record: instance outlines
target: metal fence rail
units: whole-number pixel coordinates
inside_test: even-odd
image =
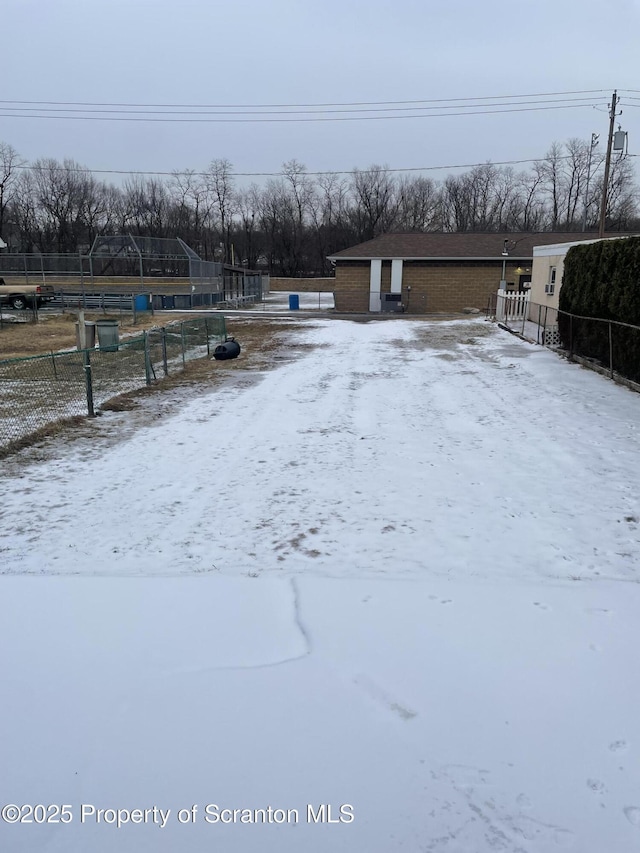
[[[168,277],[182,279],[193,284],[218,285],[223,274],[223,264],[201,260],[196,255],[192,257],[185,252],[182,256],[161,256],[136,252],[130,255],[106,253],[72,254],[39,253],[25,254],[0,254],[0,274],[5,277],[26,280],[28,284],[49,282],[55,285],[55,280],[61,278],[76,278],[88,284],[103,277],[107,278],[155,279]]]
[[[0,456],[21,446],[33,435],[65,419],[93,416],[96,408],[116,396],[151,384],[156,380],[182,370],[187,361],[207,356],[215,345],[226,338],[226,324],[224,316],[217,316],[194,319],[151,329],[134,338],[122,340],[116,348],[108,347],[52,353],[48,355],[0,361]]]
[[[564,311],[554,307],[537,303],[529,303],[527,314],[520,317],[506,316],[499,318],[496,303],[489,302],[488,314],[510,330],[540,345],[564,351],[570,359],[576,360],[616,381],[622,381],[635,386],[640,383],[640,326],[612,319],[583,316]]]
[[[111,291],[56,291],[52,300],[46,301],[45,306],[50,308],[71,309],[84,308],[136,313],[147,310],[189,310],[201,308],[212,308],[224,305],[242,306],[261,301],[260,292],[243,294],[241,289],[229,289],[225,292],[203,290],[198,288],[186,293],[156,293],[142,292],[136,287],[127,292],[124,288],[118,293]]]
[[[220,295],[220,301],[233,298],[253,296],[259,301],[268,286],[268,278],[255,271],[238,269],[231,272],[220,263],[200,259],[180,241],[185,250],[183,256],[159,256],[136,251],[132,254],[114,254],[109,251],[85,254],[0,254],[0,277],[4,277],[8,284],[51,284],[57,291],[71,287],[99,291],[113,285],[124,291],[131,289],[139,293],[160,290],[176,285]]]
[[[607,373],[611,379],[626,379],[638,386],[640,382],[640,326],[611,319],[584,316],[558,310],[558,327],[561,344],[568,352],[569,359],[581,359],[581,362]]]

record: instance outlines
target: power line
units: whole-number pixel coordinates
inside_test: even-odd
[[[153,171],[131,170],[103,170],[80,167],[50,166],[44,165],[44,171],[58,171],[76,173],[105,174],[130,176],[163,177],[211,177],[211,172],[183,171]],[[380,167],[379,171],[385,173],[401,173],[435,171],[452,170],[466,168],[475,168],[485,166],[505,166],[544,162],[545,157],[537,158],[519,159],[500,161],[486,161],[479,163],[452,164],[448,165],[398,168]],[[356,172],[365,173],[371,169],[354,169],[347,170],[303,171],[303,176],[352,175]],[[228,172],[229,177],[284,177],[287,172]],[[23,164],[16,166],[16,169],[38,171],[38,166]],[[571,159],[571,155],[563,155],[556,160],[566,160]]]
[[[36,108],[14,107],[1,108],[11,113],[20,112],[30,113],[34,112],[51,113],[85,113],[131,114],[143,117],[157,115],[194,115],[198,116],[213,115],[255,115],[260,116],[269,115],[297,115],[291,112],[281,111],[272,111],[268,113],[256,113],[252,111],[235,112],[219,111],[196,112],[188,110],[169,111],[157,110],[149,110],[141,113],[136,110],[96,110],[41,107]],[[311,113],[310,115],[340,113],[405,112],[424,110],[447,109],[457,109],[461,107],[412,107],[402,106],[400,107],[368,108],[304,111],[303,114]],[[577,101],[583,102],[587,100],[589,106],[594,100],[590,98],[572,98],[572,99],[536,101],[518,101],[489,103],[481,106],[485,107],[524,106],[546,104],[566,104]],[[464,109],[473,109],[480,105],[464,105]]]
[[[22,104],[56,106],[87,107],[132,107],[144,109],[148,108],[179,109],[191,108],[196,109],[294,109],[324,107],[337,107],[382,106],[386,104],[394,105],[460,103],[471,101],[512,100],[520,98],[545,97],[556,97],[568,95],[595,94],[608,93],[610,89],[599,89],[595,90],[578,90],[572,91],[483,96],[459,98],[370,101],[338,102],[322,102],[299,104],[158,104],[91,102],[49,101],[19,100],[0,100],[0,104]]]
[[[296,118],[233,118],[229,119],[211,118],[155,118],[135,116],[87,116],[18,114],[0,112],[0,117],[13,118],[48,119],[74,121],[106,121],[150,123],[293,123],[326,122],[375,121],[480,115],[500,114],[574,109],[598,105],[591,102],[576,104],[565,104],[557,106],[527,107],[522,108],[460,112],[402,115],[326,117]]]

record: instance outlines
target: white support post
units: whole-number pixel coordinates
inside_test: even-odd
[[[381,285],[382,259],[372,259],[370,263],[370,283],[369,310],[372,312],[381,312],[381,296],[380,298]]]
[[[402,294],[403,263],[403,259],[393,259],[391,266],[391,288],[390,292],[396,294]]]

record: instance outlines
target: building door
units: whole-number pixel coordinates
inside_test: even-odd
[[[519,275],[518,288],[518,292],[524,292],[530,289],[532,277],[531,273]]]

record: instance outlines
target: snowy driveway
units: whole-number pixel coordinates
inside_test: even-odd
[[[62,459],[38,463],[2,480],[0,646],[3,651],[2,800],[9,804],[70,804],[69,824],[0,823],[0,843],[10,851],[319,851],[556,851],[631,853],[640,846],[640,678],[639,673],[640,397],[480,321],[433,323],[402,320],[381,322],[301,321],[301,356],[261,375],[261,382],[234,381],[185,405],[181,412],[112,446],[72,443]],[[232,823],[223,823],[207,805],[238,811]],[[110,823],[111,808],[129,817],[121,829]],[[280,808],[285,822],[267,819]]]

